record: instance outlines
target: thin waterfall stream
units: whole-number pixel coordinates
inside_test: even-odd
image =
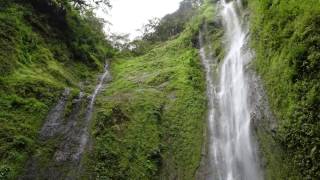
[[[214,80],[213,58],[207,57],[203,43],[202,37],[200,37],[200,43],[201,47],[200,51],[201,59],[206,71],[208,104],[209,143],[208,154],[208,162],[209,174],[205,179],[232,180],[256,180],[263,179],[260,168],[258,158],[256,144],[252,136],[249,97],[249,90],[248,79],[246,75],[246,66],[250,61],[252,57],[250,51],[246,49],[248,29],[241,18],[243,9],[241,0],[236,0],[232,1],[222,0],[219,4],[219,10],[223,23],[225,31],[225,43],[226,53],[222,63],[217,74],[220,79]]]
[[[65,134],[66,134],[66,138],[68,142],[63,143],[55,154],[55,159],[58,161],[66,161],[64,160],[70,161],[74,163],[74,168],[74,172],[81,171],[81,160],[85,150],[89,142],[89,133],[88,131],[92,117],[93,110],[95,101],[98,94],[103,86],[104,82],[112,76],[110,76],[108,64],[106,64],[104,68],[104,73],[100,76],[99,81],[95,88],[93,93],[91,96],[85,111],[84,117],[76,120],[77,121],[71,121],[67,127]]]
[[[89,143],[89,129],[95,102],[97,96],[103,87],[105,81],[111,78],[109,71],[108,64],[105,64],[104,73],[99,77],[99,81],[89,99],[86,99],[84,93],[80,92],[77,98],[72,99],[72,109],[70,113],[66,118],[64,115],[67,101],[70,95],[70,89],[66,89],[62,97],[57,104],[51,111],[48,116],[47,119],[40,132],[40,141],[43,143],[47,143],[54,140],[58,142],[57,143],[54,148],[52,159],[46,165],[46,167],[39,167],[40,165],[42,154],[33,156],[27,164],[26,172],[20,179],[77,179],[81,173],[82,169],[81,161],[84,153]]]
[[[104,68],[104,72],[102,76],[100,77],[98,85],[96,86],[92,95],[88,106],[87,109],[84,121],[84,127],[82,131],[83,131],[81,135],[80,142],[77,152],[74,154],[74,158],[75,158],[78,160],[80,160],[82,155],[84,152],[86,145],[88,144],[89,136],[88,128],[89,128],[92,117],[93,109],[96,98],[98,94],[103,86],[104,81],[108,78],[110,78],[109,67],[107,63]]]

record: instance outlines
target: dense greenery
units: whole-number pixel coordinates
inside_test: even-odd
[[[0,179],[15,179],[21,175],[29,158],[34,155],[50,156],[54,148],[55,139],[44,145],[38,141],[39,131],[49,111],[57,101],[66,87],[71,89],[65,114],[67,116],[73,105],[73,100],[81,90],[91,93],[90,84],[102,68],[106,60],[112,57],[111,70],[113,78],[97,99],[91,132],[93,143],[92,150],[86,154],[84,165],[83,178],[110,179],[194,179],[200,162],[206,111],[205,80],[198,53],[198,41],[199,29],[203,34],[207,50],[219,63],[224,57],[222,25],[214,10],[215,0],[183,0],[178,10],[160,20],[150,21],[142,39],[126,44],[119,44],[120,51],[116,52],[105,38],[102,21],[96,18],[92,12],[92,7],[100,3],[110,7],[109,0],[90,0],[91,4],[83,0],[1,0],[0,5]],[[265,179],[320,179],[320,173],[320,92],[320,0],[301,1],[297,0],[245,0],[242,5],[250,7],[250,15],[252,47],[256,53],[255,67],[262,76],[273,112],[278,120],[278,126],[271,135],[258,129],[257,133],[263,157],[266,161]],[[42,163],[47,163],[52,157],[44,157]]]
[[[37,144],[37,140],[38,132],[50,108],[58,99],[65,88],[70,87],[73,94],[78,94],[79,90],[79,82],[95,77],[95,74],[102,69],[105,59],[113,55],[113,50],[105,39],[102,30],[101,32],[102,24],[87,10],[82,16],[69,4],[62,4],[55,1],[41,1],[35,0],[25,1],[1,0],[0,5],[0,125],[0,179],[12,179],[18,175],[24,167],[28,157],[36,150],[40,152],[43,147]]]
[[[320,138],[320,92],[320,5],[320,1],[316,0],[301,1],[295,0],[280,1],[278,0],[263,0],[253,1],[253,0],[248,2],[252,13],[251,15],[252,46],[256,52],[256,65],[258,72],[262,75],[272,108],[278,120],[278,126],[276,134],[276,140],[282,145],[285,152],[284,156],[286,165],[291,168],[291,172],[284,175],[289,179],[296,174],[294,169],[299,169],[296,179],[303,177],[306,179],[320,179]],[[277,167],[277,159],[271,157],[268,165]],[[281,177],[272,177],[272,171],[270,177],[272,179],[281,179]]]
[[[92,129],[92,135],[94,139],[94,151],[87,156],[88,169],[86,176],[92,176],[93,171],[96,178],[101,179],[194,179],[201,157],[201,148],[203,141],[203,130],[205,123],[206,102],[205,93],[205,81],[196,47],[199,28],[202,24],[203,18],[211,18],[213,7],[208,5],[198,10],[197,14],[180,35],[173,39],[159,44],[143,55],[135,57],[123,57],[112,61],[111,72],[114,78],[98,98],[96,115]]]
[[[198,15],[200,6],[202,0],[184,0],[180,2],[180,6],[178,10],[173,13],[167,15],[161,19],[155,18],[149,20],[148,23],[143,26],[140,30],[143,36],[129,43],[127,47],[131,47],[131,52],[135,55],[140,55],[147,51],[152,50],[153,46],[171,39],[175,39],[179,34],[183,32],[194,18]],[[189,38],[194,38],[193,36]]]
[[[199,8],[200,2],[199,0],[183,0],[180,4],[180,5],[179,9],[175,12],[167,15],[160,20],[154,19],[156,20],[150,20],[143,31],[143,38],[144,40],[153,41],[165,41],[172,37],[179,34],[183,31],[190,21],[196,14],[197,13]]]

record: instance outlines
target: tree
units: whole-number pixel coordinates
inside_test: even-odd
[[[152,18],[154,19],[149,19],[147,24],[143,25],[143,27],[142,28],[138,30],[142,35],[143,38],[141,38],[147,40],[151,40],[151,39],[154,34],[154,33],[159,25],[160,25],[160,19],[158,18]]]
[[[153,42],[160,41],[165,41],[172,37],[176,36],[177,35],[184,30],[186,24],[194,14],[199,7],[202,1],[203,0],[183,0],[180,4],[180,5],[179,9],[175,12],[167,15],[163,18],[161,20],[157,18],[151,19],[150,19],[146,25],[144,25],[140,31],[142,34],[142,39],[145,40]]]
[[[108,37],[109,39],[112,43],[113,47],[114,47],[120,50],[126,50],[130,49],[130,43],[129,34],[117,34],[113,33]]]
[[[98,7],[103,7],[101,8],[106,9],[111,8],[111,5],[110,0],[60,0],[61,3],[68,3],[72,4],[75,8],[81,11],[82,11],[90,9],[94,9]]]

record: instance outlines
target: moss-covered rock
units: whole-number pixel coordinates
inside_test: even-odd
[[[271,107],[278,120],[278,126],[275,135],[278,144],[281,144],[283,152],[285,152],[281,158],[286,159],[288,168],[289,166],[293,172],[299,172],[298,179],[303,177],[306,179],[318,179],[320,176],[320,168],[319,163],[320,153],[319,149],[320,143],[319,139],[320,133],[319,119],[320,97],[319,88],[320,68],[319,64],[320,60],[319,52],[320,38],[319,32],[320,2],[316,0],[304,1],[304,2],[293,0],[286,1],[270,0],[261,0],[259,1],[248,1],[251,12],[251,27],[252,47],[256,53],[256,59],[255,64],[257,70],[261,75],[266,88]],[[286,171],[285,175],[288,179],[293,178],[290,171]],[[279,155],[272,156],[270,153],[270,160]]]
[[[60,5],[55,1],[17,1],[5,0],[0,2],[0,178],[14,179],[22,172],[29,157],[37,151],[46,151],[45,148],[50,147],[38,143],[38,137],[39,131],[50,109],[58,100],[66,87],[70,87],[73,94],[79,93],[79,82],[94,78],[96,73],[102,69],[106,57],[110,57],[113,50],[109,44],[105,39],[97,19],[90,15],[86,15],[80,16],[80,12],[76,11],[70,6],[67,7]],[[74,53],[80,49],[82,53],[88,56],[82,59]]]

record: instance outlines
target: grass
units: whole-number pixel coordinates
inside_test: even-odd
[[[97,107],[91,133],[94,141],[93,151],[87,155],[86,160],[87,171],[84,175],[84,180],[89,176],[101,179],[194,179],[200,164],[203,141],[203,133],[206,126],[206,109],[205,79],[197,47],[199,28],[205,23],[214,30],[209,32],[207,41],[215,41],[207,48],[214,48],[216,56],[223,57],[221,38],[222,38],[221,29],[214,20],[215,9],[212,1],[206,1],[180,35],[173,39],[156,45],[145,54],[137,57],[121,57],[112,61],[111,72],[113,79],[97,99]]]
[[[97,100],[97,107],[92,132],[94,143],[93,153],[89,155],[87,162],[89,168],[87,176],[93,171],[95,177],[101,179],[129,179],[171,178],[188,179],[194,178],[200,160],[206,109],[205,86],[204,77],[198,54],[198,50],[193,47],[189,39],[196,34],[192,28],[188,28],[179,37],[158,45],[146,54],[138,57],[130,57],[117,59],[112,62],[111,69],[113,79]]]
[[[8,0],[1,2],[0,23],[0,122],[0,179],[15,179],[21,174],[29,157],[37,151],[47,152],[48,146],[43,146],[38,141],[38,133],[50,109],[57,101],[66,87],[71,87],[72,97],[79,93],[79,83],[88,80],[94,82],[95,75],[102,67],[104,59],[99,58],[103,56],[106,57],[105,53],[109,47],[107,46],[101,51],[90,51],[92,58],[85,61],[75,57],[72,50],[69,46],[67,36],[61,34],[58,24],[53,26],[49,20],[52,14],[39,11],[36,7],[32,5],[33,1],[22,3],[16,3]],[[73,20],[77,20],[77,13],[70,10],[69,16],[73,16]],[[84,22],[78,19],[78,26],[83,26]],[[100,48],[88,45],[90,49]],[[97,46],[101,46],[101,41],[97,42]],[[88,38],[89,34],[83,36],[83,38]],[[86,53],[85,49],[82,53]],[[98,63],[97,58],[100,59]],[[94,62],[91,61],[95,58]]]
[[[205,43],[211,42],[206,47],[219,62],[223,59],[224,53],[222,40],[223,32],[220,22],[215,19],[214,0],[206,0],[182,33],[168,41],[155,44],[145,54],[133,57],[122,54],[110,63],[113,79],[98,97],[91,132],[93,143],[93,150],[86,154],[84,179],[93,176],[98,179],[194,179],[200,162],[206,111],[205,80],[198,53],[197,45],[199,28],[205,26]],[[26,160],[33,155],[44,155],[41,163],[45,163],[52,155],[55,139],[44,145],[38,142],[38,133],[50,109],[57,101],[66,87],[70,87],[72,92],[71,97],[75,97],[80,91],[79,83],[84,81],[84,92],[91,92],[92,88],[90,84],[106,58],[112,56],[113,51],[101,32],[97,32],[101,25],[98,20],[89,15],[80,16],[78,12],[69,7],[60,10],[55,0],[49,7],[45,1],[30,1],[21,3],[5,0],[0,5],[0,167],[0,179],[15,179],[23,172]],[[272,109],[278,120],[278,127],[273,138],[269,132],[260,129],[257,133],[263,157],[266,163],[266,179],[319,179],[319,155],[320,141],[319,112],[320,106],[319,85],[319,29],[320,5],[318,0],[311,0],[303,3],[293,0],[284,2],[276,0],[247,1],[251,12],[251,28],[252,46],[256,53],[255,67],[263,79]],[[72,103],[70,98],[65,111],[65,116],[71,113]]]
[[[263,0],[259,1],[249,1],[249,6],[252,12],[251,17],[252,46],[256,53],[255,67],[262,77],[267,91],[271,107],[278,120],[278,126],[276,134],[276,142],[281,145],[284,152],[282,159],[286,159],[287,165],[290,171],[284,172],[283,177],[292,178],[319,179],[320,175],[320,168],[319,163],[320,158],[319,149],[320,143],[319,138],[320,134],[319,121],[320,96],[318,88],[320,87],[319,80],[320,75],[319,70],[319,46],[320,42],[319,29],[320,5],[319,1],[313,0],[302,3],[298,1],[290,0],[285,2],[274,0]],[[274,158],[270,157],[270,166],[276,166],[279,161],[273,161]],[[291,174],[290,172],[298,172],[297,176]]]

